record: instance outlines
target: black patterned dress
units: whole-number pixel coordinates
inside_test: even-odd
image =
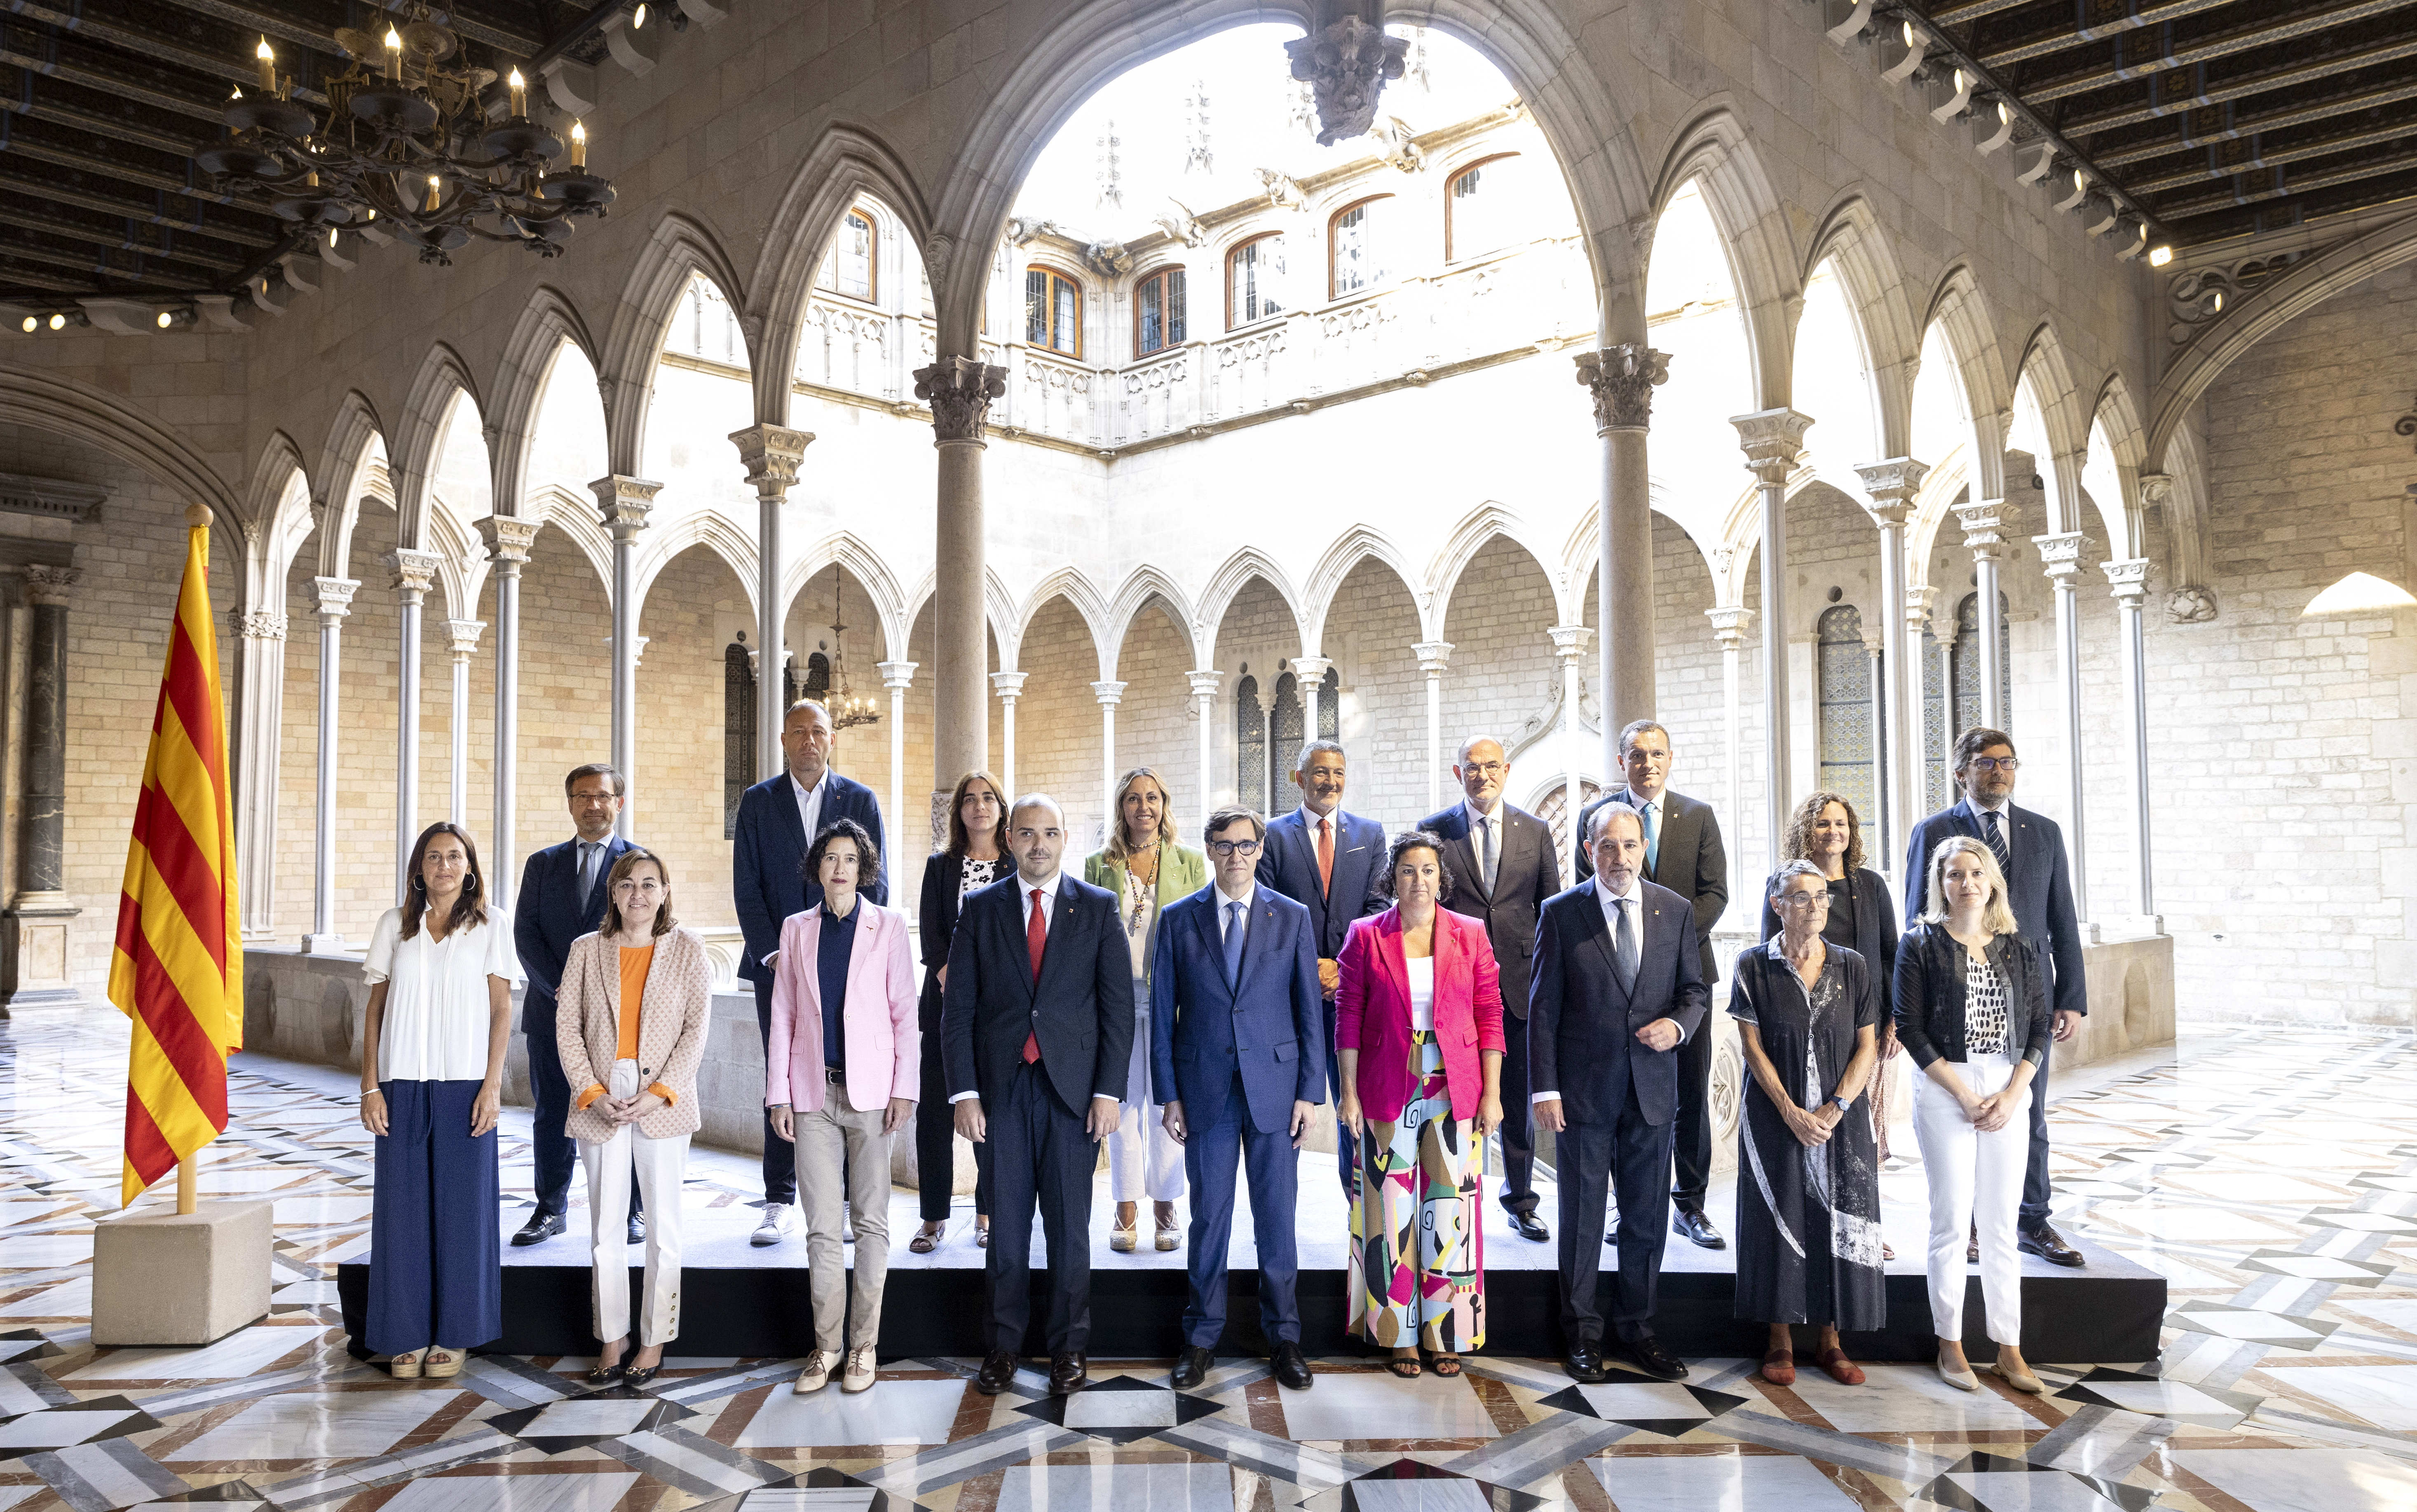
[[[1748,1074],[1742,1106],[1735,1232],[1739,1241],[1734,1316],[1768,1323],[1831,1324],[1848,1332],[1881,1328],[1885,1308],[1877,1152],[1868,1087],[1821,1146],[1801,1144],[1759,1083]],[[1728,1011],[1742,1024],[1755,1025],[1765,1052],[1801,1109],[1817,1110],[1828,1099],[1855,1053],[1860,1028],[1879,1026],[1879,995],[1866,961],[1858,952],[1831,944],[1810,992],[1783,955],[1781,935],[1737,957]]]

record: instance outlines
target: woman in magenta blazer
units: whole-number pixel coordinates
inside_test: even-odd
[[[1481,1221],[1487,1141],[1503,1118],[1497,1083],[1505,1042],[1497,965],[1482,924],[1440,908],[1452,883],[1440,861],[1441,840],[1429,831],[1412,831],[1392,840],[1380,886],[1395,907],[1352,923],[1339,960],[1336,1029],[1341,1087],[1338,1115],[1357,1145],[1348,1285],[1354,1309],[1349,1331],[1393,1352],[1389,1369],[1406,1379],[1420,1375],[1422,1344],[1440,1377],[1461,1374],[1460,1354],[1482,1346],[1485,1331]]]
[[[842,1389],[862,1392],[875,1382],[875,1352],[888,1257],[891,1138],[912,1113],[920,1092],[920,1031],[914,966],[904,915],[868,901],[863,893],[879,883],[880,854],[863,826],[844,817],[823,826],[803,863],[822,889],[822,902],[783,921],[776,956],[767,1059],[767,1109],[775,1135],[795,1142],[798,1195],[807,1223],[810,1284],[817,1342],[793,1389],[805,1394],[826,1386],[846,1343]],[[843,1252],[843,1225],[851,1211],[857,1244],[851,1314]]]

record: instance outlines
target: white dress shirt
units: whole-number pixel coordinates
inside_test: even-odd
[[[823,775],[811,789],[798,781],[794,773],[789,774],[794,797],[797,804],[806,843],[811,846],[817,834],[824,797],[828,790],[829,770],[827,766]]]
[[[1618,940],[1619,922],[1615,903],[1624,901],[1639,911],[1633,915],[1638,947],[1641,951],[1643,926],[1641,911],[1642,897],[1641,890],[1633,879],[1628,892],[1616,894],[1611,891],[1601,873],[1597,873],[1590,884],[1614,941]],[[1558,1090],[1535,1092],[1531,1096],[1531,1104],[1558,1099],[1561,1096]]]
[[[1255,883],[1254,878],[1239,896],[1230,896],[1220,887],[1216,888],[1216,903],[1222,945],[1232,927],[1243,928],[1246,942],[1250,906],[1255,898]],[[1235,902],[1243,905],[1239,920],[1232,911],[1232,906]]]
[[[1967,798],[1976,816],[1976,824],[1985,843],[1989,826],[1980,815],[1994,813],[1998,816],[1999,837],[2010,858],[2015,830],[2011,819],[2011,802],[2004,801],[1993,806]]]
[[[1022,919],[1028,937],[1032,910],[1037,906],[1041,911],[1045,933],[1054,922],[1054,907],[1057,898],[1060,884],[1059,873],[1054,873],[1040,882],[1031,881],[1018,871],[1015,876],[1015,885],[1019,891]],[[978,1091],[967,1091],[950,1097],[951,1104],[980,1096]]]

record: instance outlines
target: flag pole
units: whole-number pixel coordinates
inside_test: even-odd
[[[177,1213],[181,1216],[192,1216],[196,1211],[196,1157],[187,1156],[179,1160],[177,1167]]]

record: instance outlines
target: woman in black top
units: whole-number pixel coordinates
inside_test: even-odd
[[[1781,861],[1807,860],[1821,868],[1831,900],[1820,933],[1829,944],[1856,951],[1870,965],[1879,996],[1881,1067],[1870,1082],[1871,1109],[1879,1161],[1889,1160],[1885,1063],[1901,1051],[1893,1025],[1892,983],[1899,934],[1892,889],[1880,874],[1866,868],[1859,818],[1851,803],[1834,792],[1814,792],[1799,806],[1784,834]],[[1782,923],[1767,897],[1762,911],[1762,937],[1766,942],[1781,931]]]
[[[1005,873],[1007,801],[998,780],[986,771],[973,770],[959,778],[950,801],[948,846],[927,858],[917,921],[926,975],[919,1005],[919,1021],[925,1049],[920,1066],[921,1088],[915,1134],[922,1223],[907,1246],[916,1254],[931,1254],[943,1239],[953,1189],[954,1126],[950,1118],[943,1056],[939,1053],[942,996],[948,960],[963,898]],[[989,1241],[990,1172],[988,1145],[976,1143],[976,1244],[987,1247]]]

